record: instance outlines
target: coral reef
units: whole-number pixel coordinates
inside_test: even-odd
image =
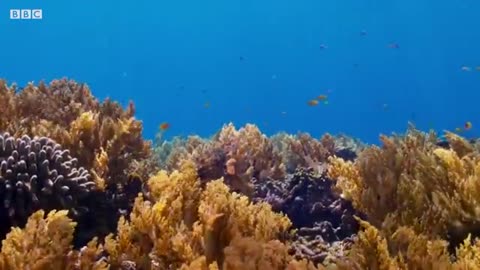
[[[148,181],[151,200],[147,200],[141,195],[135,199],[135,207],[127,221],[123,216],[119,220],[117,234],[107,236],[104,245],[98,245],[96,238],[79,252],[73,251],[71,245],[75,223],[66,217],[66,211],[52,212],[43,220],[43,210],[32,215],[24,231],[17,228],[12,230],[5,241],[0,256],[0,261],[5,267],[1,269],[23,269],[29,265],[38,269],[47,269],[45,265],[50,265],[51,269],[67,269],[70,264],[83,264],[87,261],[98,263],[98,270],[108,265],[114,269],[124,269],[128,266],[138,269],[177,269],[188,266],[197,261],[204,261],[208,265],[216,265],[223,269],[236,269],[238,259],[234,254],[248,245],[253,246],[259,243],[265,243],[263,248],[265,264],[269,261],[269,257],[275,256],[285,264],[290,261],[287,253],[277,255],[274,250],[287,250],[277,239],[288,230],[291,224],[288,218],[272,212],[269,205],[264,203],[256,204],[250,203],[246,197],[233,193],[219,180],[211,182],[202,191],[196,170],[192,162],[185,162],[182,166],[182,172],[167,173],[163,171]],[[30,262],[24,256],[31,252],[36,252],[37,256],[46,256],[41,260]],[[63,239],[52,247],[46,244],[58,238]],[[37,237],[44,240],[32,242]],[[15,245],[20,240],[22,245]],[[52,260],[57,260],[51,265]]]
[[[432,238],[422,234],[417,234],[412,228],[403,226],[398,228],[393,234],[387,236],[367,222],[363,221],[361,223],[364,229],[358,236],[348,255],[344,257],[342,261],[337,261],[336,269],[343,270],[357,270],[370,269],[393,270],[423,269],[428,270],[443,269],[454,270],[477,269],[480,267],[480,241],[477,239],[473,240],[469,235],[455,251],[453,256],[449,253],[448,246],[448,242],[439,238]]]
[[[128,220],[123,217],[119,220],[117,233],[106,237],[101,245],[96,237],[80,250],[74,250],[71,245],[76,224],[67,215],[66,211],[51,211],[45,219],[42,209],[30,217],[25,229],[13,228],[4,241],[0,256],[0,269],[150,269],[258,269],[258,267],[269,269],[320,269],[304,261],[297,261],[288,254],[289,245],[278,240],[284,238],[291,224],[287,217],[272,212],[268,204],[263,203],[253,204],[244,196],[231,192],[221,179],[208,183],[205,189],[201,189],[196,169],[192,162],[183,162],[181,173],[177,171],[169,174],[163,171],[150,179],[148,183],[151,191],[148,200],[141,194],[136,199],[134,209]]]
[[[31,137],[38,136],[49,137],[70,151],[72,155],[78,158],[78,164],[90,170],[97,182],[104,182],[108,186],[113,186],[127,182],[130,165],[134,160],[138,162],[148,158],[150,154],[150,143],[141,137],[142,123],[134,118],[135,108],[131,102],[125,111],[119,104],[108,99],[101,103],[94,98],[87,85],[64,79],[52,81],[48,86],[41,81],[37,86],[31,83],[19,91],[15,85],[9,87],[5,81],[0,80],[0,98],[1,102],[0,117],[0,131],[9,133],[16,137],[27,135]],[[151,168],[152,173],[156,168]]]
[[[44,137],[40,138],[36,137],[32,139],[26,135],[19,138],[12,137],[9,133],[0,134],[0,198],[2,202],[0,213],[2,220],[0,231],[5,232],[13,225],[25,225],[28,216],[37,210],[42,209],[49,211],[55,209],[68,209],[73,216],[78,216],[80,211],[88,210],[79,206],[78,201],[86,198],[89,192],[96,188],[87,170],[82,167],[77,167],[78,160],[71,156],[69,150],[63,150],[61,146],[49,138]]]
[[[79,227],[89,229],[96,228],[101,231],[100,236],[114,230],[119,216],[128,214],[132,209],[134,199],[142,189],[143,182],[157,170],[157,164],[153,161],[150,142],[142,138],[142,123],[134,118],[135,108],[131,102],[125,110],[119,104],[108,99],[103,102],[98,101],[91,93],[87,85],[77,83],[71,80],[63,79],[53,81],[48,85],[42,82],[37,85],[31,83],[19,91],[15,85],[8,86],[6,81],[0,80],[0,132],[9,132],[13,137],[29,136],[48,137],[69,150],[70,155],[76,157],[78,166],[85,168],[98,188],[105,191],[97,190],[90,194],[84,206],[91,211],[79,221]],[[87,238],[100,233],[97,231],[85,234]]]
[[[67,217],[67,211],[51,211],[44,219],[44,210],[39,210],[30,216],[26,225],[23,230],[17,227],[12,229],[5,240],[3,241],[0,256],[0,269],[5,270],[31,269],[40,270],[87,269],[96,270],[109,269],[107,264],[101,260],[97,259],[100,255],[102,250],[101,245],[97,245],[96,239],[92,240],[85,248],[80,251],[73,251],[71,244],[76,223]]]
[[[313,168],[309,169],[297,169],[296,173],[281,181],[259,183],[255,185],[256,191],[253,201],[264,201],[270,203],[275,211],[280,211],[288,216],[297,230],[292,237],[292,251],[297,259],[307,258],[315,263],[324,263],[326,259],[331,262],[337,257],[342,257],[343,252],[352,242],[352,236],[358,231],[358,225],[354,217],[355,215],[362,216],[353,209],[350,203],[331,190],[333,182],[324,175],[317,175]]]
[[[253,178],[261,179],[272,178],[276,179],[281,178],[285,175],[285,170],[281,158],[275,150],[270,140],[254,125],[248,124],[238,130],[231,123],[226,125],[210,140],[204,140],[196,136],[191,136],[184,142],[177,140],[173,142],[174,149],[172,151],[172,144],[167,144],[157,145],[156,152],[168,170],[177,169],[181,161],[187,159],[194,160],[198,168],[200,176],[203,180],[210,180],[217,179],[225,175],[225,170],[226,162],[230,159],[236,160],[235,168],[237,177],[238,176],[245,181],[249,181]]]
[[[452,133],[445,134],[451,149],[445,149],[436,145],[437,139],[435,133],[425,134],[412,128],[403,136],[381,137],[383,144],[382,149],[375,146],[365,149],[355,162],[346,162],[340,159],[333,159],[329,174],[331,178],[337,179],[337,185],[342,191],[344,196],[353,202],[354,206],[365,213],[368,217],[368,221],[378,228],[382,228],[392,233],[400,226],[410,226],[418,232],[431,236],[439,236],[457,243],[462,242],[468,232],[476,232],[480,229],[479,224],[478,197],[473,194],[478,194],[479,154],[469,142]]]
[[[326,134],[318,140],[306,133],[291,135],[283,133],[268,137],[251,123],[237,129],[230,123],[209,140],[195,136],[166,142],[159,136],[155,148],[141,137],[142,123],[134,118],[135,109],[132,103],[125,109],[108,99],[102,103],[95,99],[86,85],[63,79],[46,84],[30,84],[20,90],[0,80],[0,202],[1,234],[6,235],[0,251],[0,269],[54,269],[141,269],[206,269],[285,269],[292,270],[339,269],[402,269],[480,269],[480,190],[480,144],[449,132],[441,140],[434,132],[424,133],[410,127],[404,135],[381,136],[382,146],[367,145],[344,135],[334,136]]]
[[[254,179],[262,181],[283,179],[287,174],[293,173],[297,167],[313,168],[319,173],[325,171],[328,157],[335,155],[351,159],[355,158],[359,151],[365,147],[361,142],[342,135],[336,137],[326,134],[319,140],[312,137],[307,133],[300,133],[294,136],[282,133],[269,137],[261,133],[256,125],[248,124],[237,130],[232,123],[226,125],[215,135],[210,139],[203,139],[197,136],[190,136],[186,139],[176,138],[169,142],[157,140],[154,151],[161,168],[168,170],[178,169],[181,161],[187,159],[194,160],[198,168],[201,179],[205,181],[231,176],[225,171],[228,160],[235,160],[235,175],[243,181],[250,182]]]

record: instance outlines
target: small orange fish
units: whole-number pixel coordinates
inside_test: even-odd
[[[464,126],[465,130],[470,130],[472,127],[472,123],[469,121],[467,121]]]
[[[168,122],[164,122],[160,124],[159,129],[162,131],[164,131],[170,128],[170,124]]]
[[[323,101],[327,100],[328,98],[328,96],[326,95],[319,95],[317,98],[318,100]]]
[[[319,103],[319,101],[315,99],[311,99],[313,100],[310,100],[306,103],[310,106],[317,106]]]

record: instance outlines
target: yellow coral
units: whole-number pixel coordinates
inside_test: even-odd
[[[77,269],[86,270],[109,270],[110,266],[102,259],[98,260],[101,256],[103,252],[103,246],[98,244],[98,240],[95,236],[95,238],[91,240],[88,244],[79,251],[70,251],[68,257],[70,262],[66,269],[69,270],[79,270]]]
[[[456,146],[451,150],[444,149],[437,146],[434,134],[426,135],[415,130],[410,130],[404,137],[382,137],[383,148],[373,146],[363,151],[355,163],[347,163],[339,159],[331,159],[329,173],[330,177],[337,179],[337,186],[355,206],[367,214],[371,223],[392,233],[400,226],[404,225],[412,227],[417,231],[428,235],[445,237],[449,234],[456,239],[463,239],[467,232],[475,228],[480,228],[480,190],[480,154],[473,151],[473,146],[468,146],[466,141],[455,135],[449,134],[449,139]]]
[[[119,223],[117,237],[110,236],[106,238],[105,249],[110,255],[108,261],[114,266],[118,266],[124,260],[134,261],[137,267],[144,268],[152,267],[162,269],[168,266],[183,267],[192,267],[192,265],[204,265],[200,268],[213,267],[215,262],[219,265],[223,265],[223,250],[235,236],[253,237],[256,241],[267,242],[276,238],[291,226],[290,220],[282,215],[273,213],[268,204],[252,204],[247,197],[234,193],[232,194],[221,179],[207,184],[205,190],[201,190],[195,166],[191,161],[185,161],[182,166],[182,170],[168,174],[162,170],[148,181],[152,202],[144,199],[142,195],[137,198],[129,222],[122,218]],[[206,261],[199,260],[203,255]]]
[[[166,171],[161,171],[147,181],[153,199],[158,200],[161,198],[169,207],[169,213],[170,219],[174,222],[179,222],[183,220],[187,226],[192,226],[194,221],[197,219],[197,209],[201,191],[198,176],[195,165],[190,160],[181,164],[181,172],[175,171],[168,175]]]
[[[332,179],[337,180],[336,185],[339,189],[342,195],[345,199],[353,201],[354,204],[357,209],[361,209],[362,205],[358,199],[361,198],[361,193],[364,189],[364,185],[363,180],[355,168],[353,163],[336,157],[330,157],[329,160],[330,164],[328,172],[328,176]]]
[[[101,262],[96,262],[95,256],[100,253],[102,247],[97,247],[95,240],[88,244],[88,252],[78,253],[75,255],[68,255],[75,253],[71,249],[71,243],[73,239],[73,234],[76,223],[67,217],[67,211],[51,211],[44,219],[44,212],[40,210],[31,215],[24,229],[16,228],[12,228],[6,239],[2,241],[2,249],[0,255],[0,269],[5,270],[16,270],[21,269],[44,270],[81,269],[100,270],[108,269],[108,264]],[[80,268],[74,268],[79,264],[84,266]]]
[[[222,269],[227,270],[245,270],[268,269],[285,269],[288,263],[288,248],[283,244],[277,240],[273,240],[266,243],[260,244],[253,238],[239,238],[232,241],[231,245],[225,248],[225,261]]]
[[[254,204],[248,200],[247,196],[242,196],[236,193],[230,193],[229,188],[220,180],[209,182],[202,196],[202,200],[199,207],[200,218],[205,223],[207,218],[212,215],[221,213],[228,216],[231,226],[235,225],[242,236],[254,236],[256,240],[268,241],[275,238],[280,234],[285,232],[290,228],[291,224],[290,220],[284,216],[273,212],[270,205],[266,203]]]

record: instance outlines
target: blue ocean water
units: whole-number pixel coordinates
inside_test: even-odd
[[[143,120],[145,137],[153,138],[160,123],[166,121],[172,124],[167,136],[195,134],[206,136],[215,132],[225,123],[233,121],[237,127],[249,122],[257,124],[265,133],[306,131],[317,137],[326,132],[336,133],[343,132],[369,142],[377,142],[379,133],[403,132],[410,120],[422,129],[452,130],[468,121],[473,122],[473,128],[464,134],[468,137],[479,135],[480,65],[480,2],[476,0],[440,1],[307,0],[299,1],[274,0],[254,1],[185,0],[165,1],[109,1],[1,0],[0,5],[0,77],[22,85],[28,82],[67,77],[88,84],[96,96],[102,99],[108,96],[125,104],[130,100],[135,101],[138,119]],[[9,9],[38,8],[43,10],[43,20],[9,20]],[[321,94],[328,94],[329,105],[308,106],[307,101]]]

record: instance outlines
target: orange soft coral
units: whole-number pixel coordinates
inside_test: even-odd
[[[480,153],[465,140],[451,133],[447,133],[447,138],[451,149],[446,149],[438,146],[435,134],[424,134],[411,128],[404,137],[381,137],[383,144],[382,148],[374,146],[365,149],[354,163],[344,161],[336,158],[331,160],[330,177],[337,180],[337,186],[347,199],[351,200],[355,207],[367,214],[369,221],[378,228],[392,233],[400,226],[409,226],[415,229],[417,233],[421,233],[431,237],[449,238],[453,244],[460,242],[467,236],[468,232],[477,232],[480,228],[480,196],[480,184]]]
[[[246,197],[230,193],[228,187],[219,180],[207,184],[206,189],[202,191],[195,166],[192,162],[184,162],[180,171],[176,171],[170,174],[162,171],[148,181],[151,201],[147,201],[141,195],[137,198],[129,222],[122,218],[119,223],[118,234],[116,238],[112,235],[106,238],[105,250],[109,253],[108,261],[114,266],[118,266],[125,261],[130,261],[139,268],[174,266],[178,267],[190,265],[205,255],[205,266],[215,262],[219,265],[223,264],[223,249],[228,246],[235,237],[253,237],[256,241],[267,242],[277,238],[287,231],[291,225],[290,221],[282,215],[273,213],[267,204],[252,204]]]
[[[95,239],[87,245],[88,253],[85,249],[80,252],[73,251],[71,244],[76,223],[71,220],[67,217],[67,211],[52,211],[44,219],[44,212],[41,210],[31,215],[24,230],[14,227],[3,242],[0,257],[0,269],[5,270],[31,269],[40,270],[86,269],[97,270],[108,269],[108,265],[97,258],[101,251],[101,246],[98,246]],[[77,265],[83,265],[83,268],[77,268]]]
[[[0,81],[0,98],[1,102],[0,131],[9,133],[15,136],[27,135],[32,136],[43,136],[51,138],[61,144],[79,159],[79,165],[93,170],[92,174],[97,176],[97,182],[104,182],[108,185],[115,185],[119,183],[126,183],[133,160],[139,162],[150,157],[150,143],[142,139],[142,123],[134,118],[135,109],[132,103],[124,110],[119,104],[108,99],[100,103],[93,95],[86,84],[79,84],[72,80],[62,79],[53,81],[48,85],[42,82],[37,85],[30,83],[23,90],[18,92],[15,86],[9,87],[5,81]],[[145,170],[154,170],[155,168],[145,168]],[[101,163],[97,162],[99,158],[103,159]]]

